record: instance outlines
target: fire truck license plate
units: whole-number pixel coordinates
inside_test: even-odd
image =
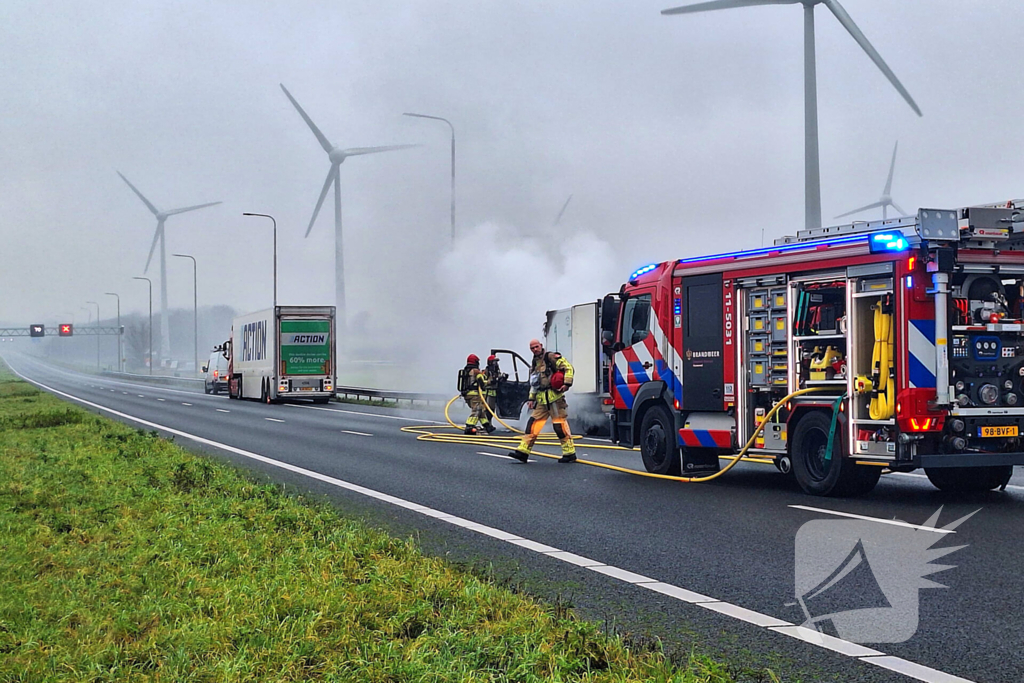
[[[1015,426],[981,426],[979,429],[979,433],[980,437],[1018,437],[1018,427],[1014,425]]]
[[[315,388],[310,386],[308,387],[300,387],[298,388],[302,391],[313,391],[314,389]]]

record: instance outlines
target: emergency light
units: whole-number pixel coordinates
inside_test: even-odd
[[[872,234],[869,240],[869,249],[870,253],[884,253],[901,252],[909,249],[909,241],[900,233],[884,232]]]
[[[637,270],[632,273],[629,279],[633,280],[637,278],[642,275],[652,271],[657,268],[658,264],[649,264]]]

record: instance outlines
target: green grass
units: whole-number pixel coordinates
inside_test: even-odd
[[[167,440],[88,413],[13,379],[0,365],[0,681],[442,681],[732,681],[728,667],[697,655],[678,667],[664,660],[657,642],[639,646],[607,635],[562,607],[543,603],[419,553],[411,540],[400,540],[338,515],[332,508],[288,496],[276,487],[255,483],[232,469],[188,453]]]

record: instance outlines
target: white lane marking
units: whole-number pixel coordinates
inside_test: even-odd
[[[803,510],[868,521],[918,530],[928,531],[941,534],[952,534],[957,532],[953,530],[911,524],[897,520],[891,520],[883,519],[843,512],[800,505],[790,505],[787,507]]]
[[[156,400],[161,402],[165,402],[167,400],[162,398],[157,398]]]
[[[181,405],[186,406],[190,406],[190,408],[193,404],[185,402],[182,402]]]
[[[268,417],[263,418],[268,421],[271,421],[281,423],[285,422],[285,420],[274,418]]]
[[[231,411],[224,409],[218,409],[220,408],[216,409],[217,412],[228,413]]]
[[[477,452],[477,454],[489,456],[503,459],[514,460],[512,457],[504,454],[500,454],[485,452]]]
[[[138,397],[142,398],[146,397],[144,395],[140,394],[138,394]]]
[[[898,476],[915,478],[927,480],[927,476],[923,474],[910,473],[904,472],[891,472],[886,476]],[[1024,485],[1007,484],[1006,488],[1016,490],[1024,490]]]
[[[929,683],[973,683],[969,680],[899,658],[891,656],[876,656],[872,657],[864,657],[860,661],[867,662],[921,681]]]
[[[128,395],[128,392],[125,391],[121,392],[125,395]]]
[[[343,433],[367,437],[372,437],[373,434],[355,431],[345,430],[339,430]]]
[[[326,408],[315,406],[300,404],[284,404],[292,407],[303,408],[323,411],[364,416],[403,421],[424,424],[448,424],[445,422],[441,422],[432,420],[411,418],[389,415],[384,415],[359,411]]]
[[[596,561],[490,527],[336,478],[173,428],[129,415],[55,389],[26,377],[14,370],[23,379],[53,393],[131,421],[282,469],[330,484],[334,486],[399,506],[421,514],[484,534],[491,535],[523,548],[534,550],[540,554],[591,569],[598,567],[614,568]],[[974,683],[968,680],[909,661],[881,653],[866,655],[852,653],[866,651],[877,652],[861,645],[822,634],[743,608],[743,614],[719,607],[714,610],[743,621],[767,619],[778,624],[766,630],[794,637],[814,645],[930,683]],[[682,601],[702,605],[730,605],[672,585],[654,581],[632,584]]]
[[[101,378],[99,381],[103,381],[107,386],[126,386],[134,388],[145,388],[156,391],[167,392],[182,394],[193,396],[197,396],[198,391],[189,391],[160,386],[156,386],[152,384],[133,382],[121,380]],[[73,378],[80,378],[86,376],[81,373],[66,370],[46,363],[37,359],[31,359],[29,362],[46,370]],[[229,397],[218,395],[210,395],[205,398],[226,400]],[[102,386],[97,385],[97,388],[106,388]],[[115,392],[116,388],[109,391]]]

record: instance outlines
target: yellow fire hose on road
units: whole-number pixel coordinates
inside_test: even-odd
[[[764,417],[739,453],[720,457],[732,461],[716,473],[700,477],[689,477],[657,474],[644,471],[591,460],[577,459],[576,463],[645,477],[691,483],[707,482],[722,476],[742,460],[749,462],[772,463],[770,459],[744,457],[754,442],[757,435],[775,414],[791,399],[811,392],[822,391],[822,386],[798,390],[791,393],[779,401]],[[418,435],[416,440],[438,443],[459,444],[510,450],[514,449],[519,440],[519,436],[466,435],[461,433],[463,429],[449,417],[450,406],[462,396],[457,394],[446,404],[444,414],[450,428],[460,432],[455,434],[437,432],[437,425],[417,425],[402,427],[401,431]],[[620,451],[633,451],[638,450],[612,445],[587,444],[584,448]],[[554,433],[540,434],[538,441],[539,445],[554,445],[558,442]],[[493,412],[481,393],[481,399],[493,417],[503,426],[516,434],[524,433],[505,423]],[[534,451],[532,455],[558,460],[560,455]]]

